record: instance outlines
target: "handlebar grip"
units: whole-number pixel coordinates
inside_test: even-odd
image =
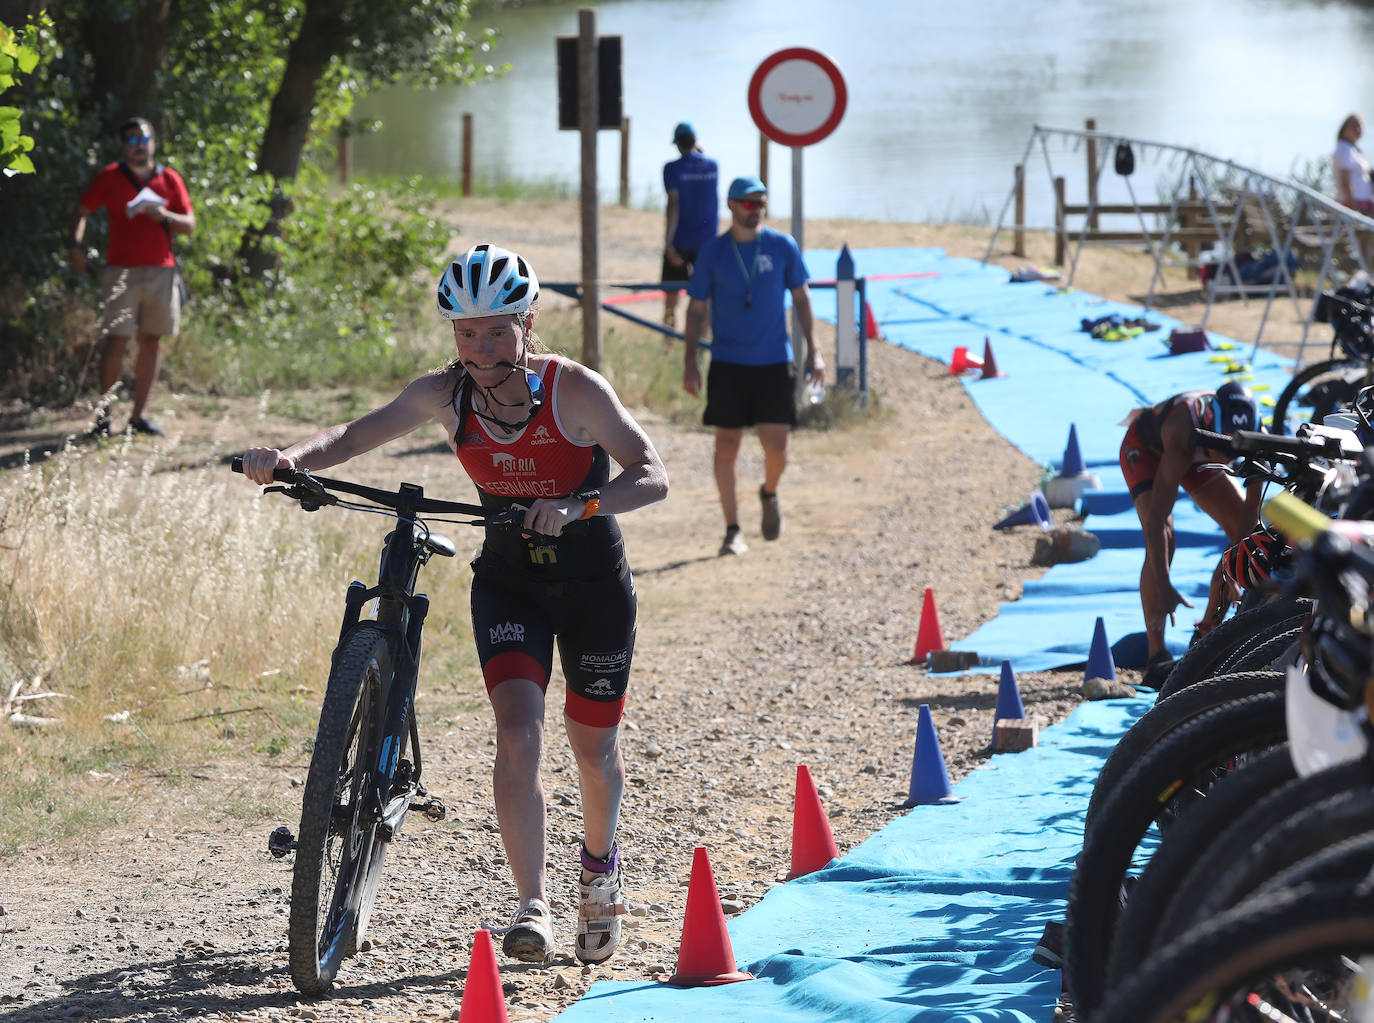
[[[300,481],[302,474],[299,470],[284,468],[275,468],[273,475],[274,481],[285,483],[296,483]],[[231,472],[243,474],[243,456],[235,456],[231,459],[230,466]]]
[[[1212,450],[1233,453],[1237,450],[1231,435],[1222,434],[1200,428],[1194,428],[1191,435],[1190,439],[1194,445]]]

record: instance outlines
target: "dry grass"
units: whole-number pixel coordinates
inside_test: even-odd
[[[117,442],[103,449],[81,449],[0,477],[0,650],[9,654],[3,677],[24,680],[19,696],[52,691],[62,696],[22,701],[24,714],[55,719],[52,725],[31,728],[0,723],[0,854],[44,834],[65,835],[102,818],[108,786],[201,774],[220,757],[299,755],[309,743],[349,579],[375,580],[377,553],[387,520],[332,511],[306,516],[282,498],[262,497],[219,464],[184,471],[169,451],[142,453]],[[471,646],[464,615],[437,619],[430,635],[441,655],[427,662],[428,698],[472,699],[454,679],[474,677],[462,657]],[[467,572],[449,570],[424,577],[438,608],[465,608]]]

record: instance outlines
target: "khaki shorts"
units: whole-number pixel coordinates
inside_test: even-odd
[[[176,267],[130,267],[108,266],[102,272],[101,283],[104,299],[102,330],[106,336],[130,337],[140,333],[166,336],[178,334],[180,315],[180,298],[176,284]]]

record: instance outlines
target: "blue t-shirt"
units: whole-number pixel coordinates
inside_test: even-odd
[[[711,360],[746,365],[765,365],[793,361],[793,352],[787,329],[785,293],[805,285],[808,277],[801,253],[793,237],[761,226],[757,242],[736,243],[728,230],[707,242],[699,252],[686,290],[691,299],[710,301]]]
[[[718,203],[718,169],[715,161],[693,150],[677,160],[665,164],[663,172],[665,190],[679,192],[679,218],[672,240],[675,249],[696,253],[716,232],[719,226]]]

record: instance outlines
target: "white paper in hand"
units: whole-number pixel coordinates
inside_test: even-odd
[[[133,218],[144,210],[153,207],[164,207],[167,201],[164,197],[147,187],[143,187],[137,195],[126,204],[126,213],[129,218]]]

